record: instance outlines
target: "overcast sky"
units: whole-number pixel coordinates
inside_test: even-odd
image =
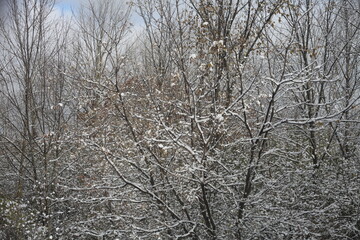
[[[4,12],[5,4],[5,0],[0,0],[0,17]]]

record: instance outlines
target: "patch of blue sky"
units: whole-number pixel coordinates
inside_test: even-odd
[[[61,0],[63,1],[57,1],[54,6],[54,8],[58,11],[62,12],[64,14],[71,14],[75,12],[78,6],[78,2],[76,1],[67,1]]]

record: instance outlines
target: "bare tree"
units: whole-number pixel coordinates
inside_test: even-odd
[[[26,227],[31,227],[31,221],[38,226],[43,225],[46,229],[43,234],[50,235],[53,230],[52,219],[52,210],[51,199],[55,193],[55,182],[58,175],[57,163],[60,157],[59,145],[58,140],[66,121],[63,102],[65,94],[64,81],[61,68],[64,45],[64,36],[56,34],[57,30],[65,34],[66,30],[53,22],[51,16],[53,1],[43,0],[36,0],[32,1],[9,1],[9,12],[2,22],[0,27],[2,60],[1,65],[1,96],[3,107],[1,114],[2,131],[0,135],[1,139],[2,163],[9,165],[1,180],[10,189],[4,189],[5,199],[27,204],[35,216]],[[13,238],[25,238],[28,233],[34,230],[26,229],[16,229],[20,232]],[[21,218],[16,221],[23,221]]]

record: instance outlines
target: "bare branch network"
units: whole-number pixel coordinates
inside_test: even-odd
[[[131,1],[99,0],[78,1],[77,6],[69,7],[69,3],[51,0],[5,0],[0,5],[0,239],[46,239],[209,239],[283,239],[360,240],[360,27],[360,2],[355,0],[138,0]]]

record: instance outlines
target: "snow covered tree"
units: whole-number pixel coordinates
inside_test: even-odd
[[[1,118],[1,161],[8,164],[1,171],[13,170],[12,180],[0,180],[21,190],[17,195],[1,188],[0,212],[8,203],[7,220],[28,214],[18,200],[38,193],[38,201],[27,203],[47,228],[45,233],[59,239],[284,239],[358,239],[360,235],[359,142],[359,36],[360,6],[357,1],[349,0],[318,1],[314,0],[147,0],[128,3],[111,0],[101,1],[90,0],[77,10],[69,35],[63,35],[65,41],[54,44],[46,34],[35,34],[33,46],[37,55],[29,59],[29,64],[22,66],[22,50],[14,43],[24,39],[8,37],[21,33],[2,28],[4,43],[0,44],[5,60],[1,62],[2,111]],[[36,21],[27,28],[32,35],[43,27],[30,28],[42,21]],[[22,77],[26,71],[32,74],[30,78]],[[130,22],[135,19],[136,28]]]

